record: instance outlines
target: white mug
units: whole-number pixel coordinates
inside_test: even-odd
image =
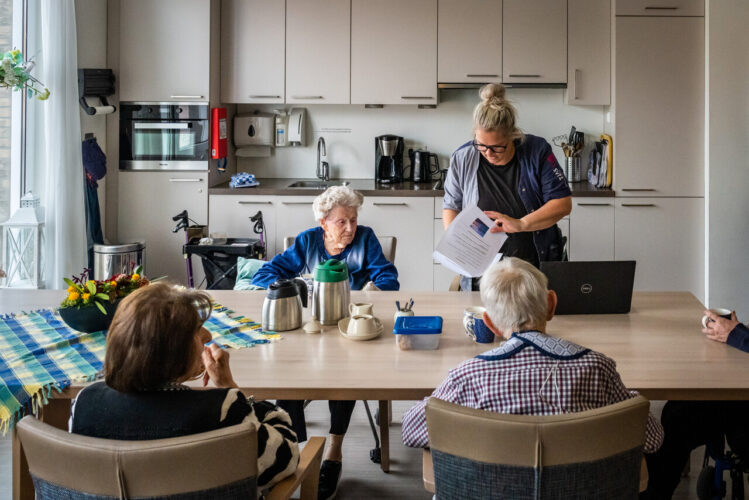
[[[722,308],[710,308],[709,310],[715,314],[719,316],[727,319],[731,319],[732,311],[728,309]],[[703,328],[707,328],[707,324],[713,321],[706,315],[704,315],[701,320]]]

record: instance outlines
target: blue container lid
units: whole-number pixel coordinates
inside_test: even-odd
[[[402,335],[423,334],[441,334],[442,330],[443,318],[439,316],[401,316],[396,319],[393,331],[394,334]]]

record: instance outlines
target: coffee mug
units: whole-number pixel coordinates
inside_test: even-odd
[[[488,328],[483,320],[483,315],[485,311],[485,308],[476,306],[477,307],[469,307],[464,310],[463,324],[466,334],[478,343],[491,343],[495,341],[495,334]]]
[[[728,309],[722,308],[710,308],[709,310],[715,314],[723,318],[731,320],[732,315],[732,311]],[[713,321],[706,315],[704,315],[701,320],[703,328],[707,328],[707,324]]]
[[[368,316],[373,314],[373,303],[349,303],[349,312],[351,316],[367,314]]]
[[[374,333],[377,329],[377,324],[375,318],[371,315],[364,314],[360,315],[354,315],[349,321],[347,329],[347,334],[350,336],[365,336]]]

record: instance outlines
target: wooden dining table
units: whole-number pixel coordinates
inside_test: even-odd
[[[321,334],[307,333],[300,329],[281,333],[279,339],[267,344],[231,351],[231,365],[235,380],[244,391],[258,399],[379,400],[382,470],[389,471],[388,401],[420,399],[429,395],[446,376],[448,371],[464,360],[499,345],[498,341],[492,344],[478,344],[466,336],[462,323],[464,308],[482,304],[478,292],[351,292],[351,302],[373,302],[374,314],[383,322],[384,332],[380,337],[367,341],[353,341],[341,335],[336,325],[326,326]],[[749,355],[724,344],[708,340],[701,332],[700,320],[704,307],[692,294],[685,292],[636,292],[633,296],[631,313],[615,315],[575,315],[554,317],[546,326],[549,333],[601,352],[614,359],[625,385],[654,400],[749,399]],[[435,350],[400,350],[392,333],[396,299],[402,304],[411,297],[414,301],[413,311],[418,315],[438,315],[444,319],[439,348]],[[56,306],[64,292],[47,290],[0,290],[0,314]],[[211,291],[212,298],[239,314],[260,321],[264,291]],[[84,386],[74,384],[53,399],[41,412],[41,419],[63,427],[69,413],[69,401]],[[33,490],[22,450],[14,435],[13,456],[14,498],[33,498]],[[309,320],[309,310],[304,311],[304,320]]]

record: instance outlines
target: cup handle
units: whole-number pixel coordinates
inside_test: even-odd
[[[472,316],[466,317],[464,316],[463,320],[463,324],[464,328],[466,331],[466,335],[475,340],[476,338],[474,330],[474,319]]]
[[[707,324],[711,321],[712,321],[709,316],[705,315],[704,315],[701,320],[701,321],[703,328],[707,328]]]

